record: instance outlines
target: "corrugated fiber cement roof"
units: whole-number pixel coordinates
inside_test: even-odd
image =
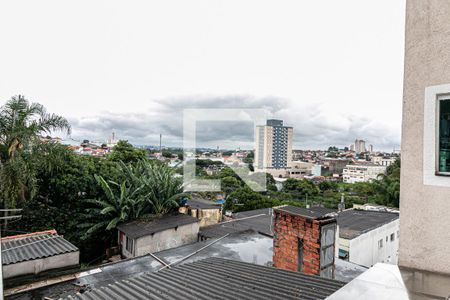
[[[5,240],[1,242],[2,250],[2,264],[7,265],[25,261],[49,257],[61,254],[78,251],[78,248],[62,237],[58,235],[44,234],[42,235],[36,235],[17,239]]]
[[[185,300],[198,299],[265,299],[324,299],[346,284],[345,283],[316,276],[311,276],[300,273],[219,258],[210,258],[203,260],[140,276],[125,280],[76,295],[67,297],[70,299],[95,299],[99,300],[120,299],[181,299]]]

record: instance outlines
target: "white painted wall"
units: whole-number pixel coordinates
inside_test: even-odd
[[[399,226],[399,221],[398,219],[375,229],[370,231],[350,240],[340,239],[340,244],[343,250],[348,243],[349,261],[356,264],[368,267],[370,267],[380,262],[394,264],[398,264],[398,254],[399,242],[398,238]],[[378,241],[383,238],[383,247],[379,250]],[[391,242],[390,238],[393,232],[395,240]]]
[[[36,274],[47,270],[75,266],[79,264],[79,251],[74,252],[62,254],[40,259],[31,260],[3,266],[3,278],[5,279],[23,275]]]

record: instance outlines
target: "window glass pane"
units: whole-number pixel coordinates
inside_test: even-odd
[[[440,100],[439,103],[439,172],[450,172],[450,100]]]
[[[329,246],[334,244],[335,240],[335,232],[336,228],[335,224],[329,224],[331,225],[326,225],[322,227],[321,240],[321,246],[324,247]]]

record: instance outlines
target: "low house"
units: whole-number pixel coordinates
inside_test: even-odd
[[[183,214],[174,214],[151,220],[139,220],[117,225],[118,233],[118,242],[121,249],[121,255],[126,258],[135,257],[168,249],[191,243],[196,242],[198,238],[199,226],[199,219]]]
[[[28,234],[18,235],[1,238],[3,277],[5,279],[16,278],[28,275],[37,275],[45,271],[67,269],[79,266],[79,249],[61,236],[57,234],[56,230],[48,230],[50,231],[37,232]]]
[[[200,228],[212,225],[217,224],[222,220],[222,212],[221,205],[214,204],[213,202],[207,201],[209,202],[204,201],[188,200],[185,205],[179,208],[179,213],[187,214],[191,216],[200,220],[199,224]]]
[[[353,209],[349,209],[343,211],[338,214],[337,220],[339,228],[339,257],[350,262],[367,267],[371,267],[377,263],[384,263],[397,264],[398,260],[399,218],[399,214],[394,212]]]

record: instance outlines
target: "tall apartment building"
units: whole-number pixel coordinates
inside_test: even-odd
[[[283,169],[287,168],[292,159],[292,136],[293,128],[288,126],[283,126],[283,121],[281,120],[269,119],[271,120],[267,120],[266,125],[257,126],[255,132],[255,150],[254,165],[255,169],[263,170],[266,169]]]
[[[365,142],[364,140],[360,140],[356,139],[354,145],[355,145],[354,148],[356,153],[358,154],[362,152],[366,152],[366,147]]]

